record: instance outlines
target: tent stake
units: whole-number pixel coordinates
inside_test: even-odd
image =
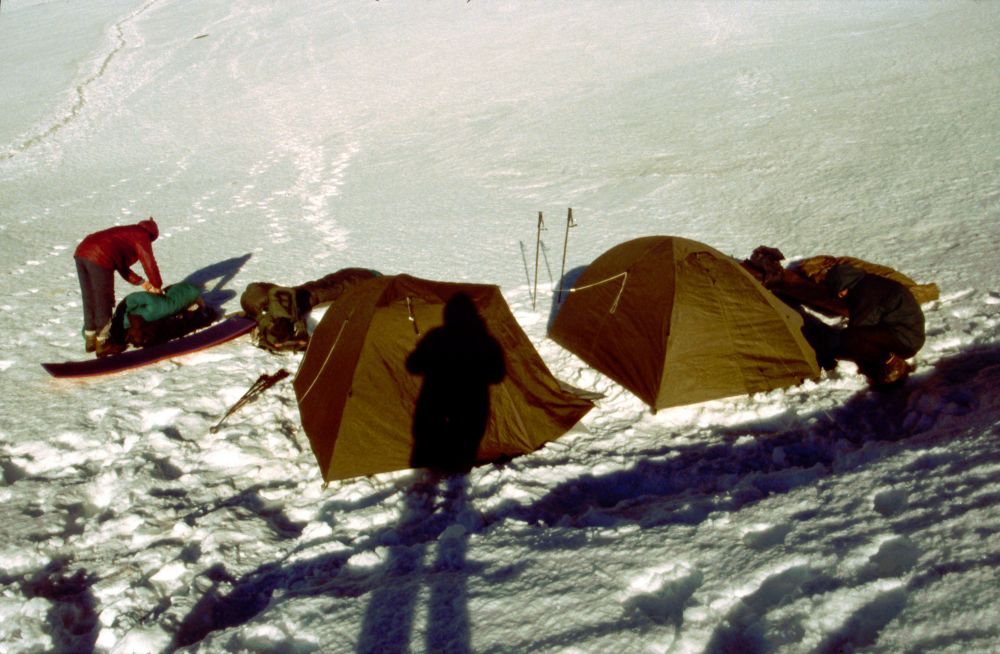
[[[566,261],[568,241],[569,232],[570,228],[577,226],[573,218],[573,212],[572,208],[569,208],[564,239],[564,244],[559,286],[557,297],[557,304],[560,304],[562,300]]]
[[[541,233],[544,229],[543,212],[539,211],[538,216],[536,243],[534,285],[532,296],[532,309],[534,310],[536,306],[539,265],[539,257],[541,241]]]

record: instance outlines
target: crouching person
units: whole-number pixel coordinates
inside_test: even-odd
[[[827,272],[826,283],[832,294],[844,300],[848,308],[848,322],[847,327],[834,332],[829,342],[829,355],[836,359],[853,361],[874,386],[893,385],[905,379],[913,368],[905,361],[920,350],[925,340],[925,319],[919,304],[911,293],[904,285],[882,276],[868,273],[849,265],[836,265]]]

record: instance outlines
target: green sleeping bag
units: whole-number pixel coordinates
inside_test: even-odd
[[[131,293],[124,298],[125,308],[125,314],[123,326],[127,330],[130,325],[128,315],[137,314],[148,322],[157,320],[177,314],[199,300],[201,293],[199,288],[189,283],[180,282],[165,288],[162,294],[156,294],[143,291]]]

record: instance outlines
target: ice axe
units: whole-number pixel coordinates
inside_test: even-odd
[[[244,406],[253,402],[265,391],[273,386],[278,382],[287,377],[290,373],[283,368],[272,374],[264,373],[258,378],[237,402],[233,404],[219,420],[210,430],[211,433],[216,433],[227,418]]]

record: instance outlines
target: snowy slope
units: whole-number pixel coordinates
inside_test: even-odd
[[[993,3],[857,2],[462,2],[179,0],[5,0],[0,7],[0,345],[0,519],[0,649],[11,652],[795,652],[994,652],[999,650],[1000,480],[1000,282],[1000,131],[1000,6]],[[37,363],[82,356],[79,295],[71,255],[85,233],[150,216],[162,225],[156,251],[166,281],[197,280],[212,303],[231,312],[249,282],[300,283],[346,266],[500,285],[517,318],[557,377],[606,396],[573,432],[535,453],[443,482],[413,470],[323,485],[300,422],[289,380],[211,432],[211,428],[260,374],[297,367],[299,355],[271,356],[243,340],[123,375],[88,381],[52,381]],[[870,394],[850,363],[798,388],[662,411],[656,414],[545,337],[553,285],[559,278],[567,206],[574,210],[566,268],[580,267],[619,241],[647,234],[676,234],[745,258],[758,244],[778,247],[791,259],[819,254],[853,255],[887,265],[942,288],[942,299],[925,306],[929,338],[906,389],[892,396]],[[532,301],[537,212],[545,215],[538,303]]]

